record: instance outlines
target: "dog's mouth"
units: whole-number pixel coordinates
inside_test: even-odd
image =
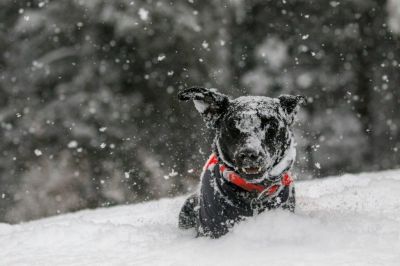
[[[242,172],[248,175],[257,175],[261,173],[262,171],[262,167],[243,167],[242,170]]]

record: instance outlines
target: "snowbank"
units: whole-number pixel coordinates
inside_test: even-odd
[[[194,231],[181,231],[177,229],[177,215],[184,198],[167,199],[135,205],[79,212],[36,221],[19,225],[0,224],[0,265],[175,265],[353,265],[400,265],[400,171],[388,171],[371,174],[348,175],[320,180],[297,182],[298,207],[296,215],[280,211],[269,212],[248,220],[239,225],[228,235],[218,240],[212,240],[204,238],[194,238]]]

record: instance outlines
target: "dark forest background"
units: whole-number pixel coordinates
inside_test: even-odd
[[[148,0],[81,0],[43,1],[1,0],[0,5],[0,222],[18,222],[81,209],[130,203],[187,193],[195,188],[202,165],[210,153],[211,133],[205,130],[201,119],[191,104],[178,103],[176,94],[179,89],[195,85],[219,88],[222,92],[235,96],[251,94],[275,97],[283,93],[306,95],[309,103],[300,113],[296,132],[298,143],[297,177],[301,180],[345,173],[395,168],[400,167],[400,92],[399,88],[400,40],[400,1],[370,0],[253,0],[211,1],[189,0],[164,1]]]

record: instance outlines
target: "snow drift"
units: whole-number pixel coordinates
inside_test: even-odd
[[[297,193],[298,205],[296,214],[280,211],[268,212],[247,220],[235,227],[231,233],[217,240],[194,237],[195,231],[180,231],[177,227],[177,215],[185,197],[167,199],[134,205],[95,210],[88,210],[17,225],[0,224],[0,265],[181,265],[357,265],[400,265],[400,171],[386,171],[377,173],[354,175],[348,175],[320,180],[297,182]]]

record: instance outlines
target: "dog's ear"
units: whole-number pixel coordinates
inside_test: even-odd
[[[302,105],[306,104],[307,99],[303,96],[297,95],[298,96],[290,95],[282,95],[278,97],[281,106],[287,116],[289,124],[292,124],[294,120],[296,114],[298,110],[300,105]]]
[[[186,101],[193,100],[196,109],[202,116],[206,123],[208,127],[214,128],[218,123],[219,119],[227,109],[229,102],[229,97],[219,92],[215,89],[210,89],[199,87],[192,87],[190,88],[184,89],[178,93],[178,98],[182,101]]]

